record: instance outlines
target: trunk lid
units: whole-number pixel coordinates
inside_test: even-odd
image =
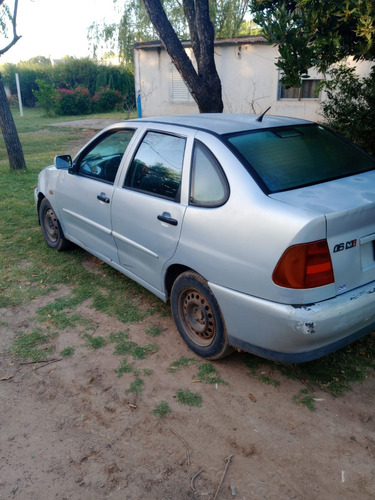
[[[327,239],[331,255],[335,279],[336,293],[342,293],[375,280],[375,171],[365,173],[311,186],[269,195],[273,199],[324,215],[326,219],[326,225]]]

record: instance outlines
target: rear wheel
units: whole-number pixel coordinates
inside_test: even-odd
[[[46,242],[50,247],[59,251],[67,249],[71,244],[64,236],[62,229],[54,211],[51,205],[48,200],[44,198],[41,203],[39,209],[39,218],[42,231],[44,238]]]
[[[233,349],[228,345],[227,338],[224,324],[219,306],[206,281],[198,274],[192,271],[188,271],[181,274],[176,280],[173,285],[171,293],[171,303],[174,320],[181,336],[190,349],[202,357],[209,359],[219,359],[231,353]]]

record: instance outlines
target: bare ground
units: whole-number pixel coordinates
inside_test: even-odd
[[[156,343],[160,350],[135,364],[137,368],[151,374],[143,377],[145,384],[141,394],[127,392],[135,374],[117,375],[120,358],[114,354],[114,345],[110,343],[98,350],[91,350],[83,337],[83,328],[66,329],[57,336],[53,363],[24,364],[15,359],[8,351],[17,333],[28,332],[34,327],[33,318],[37,309],[70,292],[69,288],[63,288],[23,306],[0,310],[0,395],[1,399],[0,498],[25,500],[64,499],[233,499],[369,499],[375,497],[375,442],[374,375],[363,383],[354,385],[352,391],[337,400],[318,390],[315,395],[317,410],[313,412],[291,400],[304,387],[300,382],[287,379],[276,373],[266,373],[281,381],[277,388],[249,376],[245,362],[247,354],[237,353],[214,365],[226,385],[197,382],[198,360],[174,373],[167,370],[170,364],[182,357],[195,358],[180,339],[171,318],[150,317],[140,324],[126,325],[83,304],[77,312],[96,324],[95,336],[107,336],[129,328],[130,339],[141,345]],[[177,402],[176,393],[180,388],[199,393],[203,397],[202,407],[188,407]],[[172,412],[161,419],[150,413],[160,401],[167,401]],[[162,330],[162,336],[151,339],[144,331],[155,322]],[[62,348],[75,347],[73,357],[59,357]]]

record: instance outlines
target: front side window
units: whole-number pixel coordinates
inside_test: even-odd
[[[131,164],[126,177],[124,186],[133,189],[153,195],[162,197],[176,201],[179,201],[179,191],[181,180],[183,162],[186,142],[185,138],[179,137],[165,133],[148,131],[143,139]]]
[[[134,134],[134,130],[117,130],[106,135],[93,145],[90,150],[85,152],[78,160],[77,171],[78,174],[86,176],[110,183],[114,182],[122,158],[130,141]]]
[[[321,126],[315,124],[280,128],[261,131],[241,133],[228,137],[229,142],[242,157],[244,163],[265,188],[269,192],[278,192],[329,181],[335,179],[348,176],[375,169],[375,160],[348,142]]]
[[[197,141],[194,148],[192,167],[190,193],[190,205],[209,207],[214,207],[222,205],[228,199],[229,191],[227,181],[219,164],[210,151],[201,143]]]

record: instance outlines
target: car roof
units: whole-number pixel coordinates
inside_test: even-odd
[[[131,120],[133,122],[166,124],[203,130],[221,135],[239,132],[256,130],[284,126],[291,126],[312,123],[305,120],[280,116],[265,115],[261,121],[257,121],[257,118],[262,115],[252,114],[238,114],[216,113],[204,113],[200,114],[188,114],[165,116],[161,116]]]

